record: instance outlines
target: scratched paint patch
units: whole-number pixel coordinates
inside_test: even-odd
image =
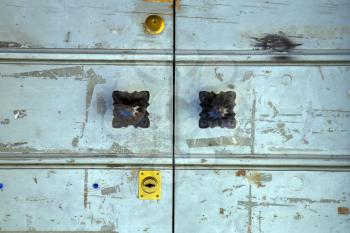
[[[6,118],[2,120],[1,119],[0,124],[5,125],[11,124],[10,123],[10,119]]]
[[[338,214],[341,215],[349,215],[350,211],[349,212],[349,208],[345,207],[338,207]]]
[[[0,41],[0,48],[19,48],[23,46],[19,43],[17,42],[15,42],[9,41],[11,42],[5,41]]]
[[[27,111],[24,109],[18,109],[13,111],[14,117],[16,119],[21,119],[27,116]]]
[[[272,174],[268,173],[262,173],[253,171],[239,170],[234,174],[238,177],[245,177],[248,182],[253,185],[254,185],[259,188],[261,187],[265,187],[267,182],[271,182],[272,180]]]
[[[217,137],[215,138],[205,138],[191,139],[187,139],[186,142],[189,148],[202,147],[212,147],[231,146],[250,146],[251,144],[251,139],[248,137]]]
[[[72,67],[67,67],[51,69],[35,71],[16,73],[8,76],[12,77],[25,79],[26,78],[41,78],[45,79],[47,78],[51,79],[58,80],[59,77],[66,77],[64,78],[71,77],[76,77],[78,81],[82,79],[83,71],[83,67],[81,66],[74,66]]]
[[[33,152],[37,152],[37,150],[31,147],[27,146],[28,142],[15,142],[13,143],[0,143],[0,152],[21,152],[26,153]]]
[[[120,187],[118,186],[114,186],[112,187],[108,187],[101,190],[101,195],[109,195],[115,193],[120,192]]]

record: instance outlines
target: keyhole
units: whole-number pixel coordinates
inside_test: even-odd
[[[148,193],[152,193],[156,191],[157,181],[154,177],[146,177],[142,182],[142,188],[144,192]]]
[[[155,187],[155,185],[150,183],[145,185],[145,186],[149,188]]]

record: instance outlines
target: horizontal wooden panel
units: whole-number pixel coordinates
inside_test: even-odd
[[[199,0],[182,0],[177,11],[176,18],[176,44],[178,49],[193,50],[252,50],[256,42],[253,38],[261,38],[268,34],[282,34],[290,39],[295,43],[300,43],[303,45],[296,47],[299,49],[310,49],[314,50],[329,49],[350,49],[350,2],[347,0],[297,0],[293,1],[287,0],[270,1],[252,0],[240,0],[236,1],[228,0],[207,1]]]
[[[196,171],[188,170],[186,171],[177,171],[176,196],[175,208],[176,214],[176,228],[178,232],[199,232],[203,233],[222,232],[269,232],[273,233],[284,232],[318,232],[322,233],[337,232],[347,232],[350,226],[349,219],[350,197],[350,178],[349,173],[285,171],[281,172],[236,170],[208,170]]]
[[[142,232],[157,233],[162,232],[171,233],[171,200],[172,196],[171,187],[171,171],[161,170],[162,182],[162,198],[158,201],[146,201],[138,199],[138,180],[138,170],[108,170],[90,169],[64,170],[39,169],[37,170],[0,170],[0,182],[3,186],[0,190],[0,230],[21,232],[30,231],[42,231],[49,232],[58,231],[63,232],[72,231],[85,232],[89,231],[116,232]]]
[[[176,152],[181,156],[188,154],[210,155],[214,157],[224,155],[261,154],[330,155],[350,155],[350,97],[349,66],[273,66],[269,67],[259,66],[207,66],[177,66],[176,135]],[[216,127],[204,129],[199,128],[199,114],[201,110],[199,95],[199,91],[212,91],[216,93],[223,91],[233,91],[237,93],[235,110],[237,125],[234,129]]]
[[[169,156],[171,149],[171,122],[172,118],[171,67],[167,66],[85,66],[41,65],[1,65],[0,88],[0,151],[9,153],[13,152],[32,153],[105,153],[137,155],[160,155]],[[149,113],[150,128],[135,128],[131,126],[123,128],[112,128],[113,110],[112,92],[116,90],[132,92],[145,90],[150,92],[150,105],[147,109]]]
[[[171,49],[172,45],[172,12],[171,3],[167,2],[154,3],[149,1],[129,0],[120,0],[116,1],[110,0],[104,1],[84,0],[74,1],[64,0],[62,1],[50,0],[28,1],[8,0],[0,1],[0,48],[85,48],[108,49]],[[162,34],[154,36],[145,33],[143,23],[149,14],[159,14],[165,19],[165,28]]]

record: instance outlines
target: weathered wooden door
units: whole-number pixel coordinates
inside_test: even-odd
[[[350,0],[263,1],[255,0],[169,0],[41,1],[1,0],[0,5],[0,231],[101,231],[125,233],[144,232],[152,233],[275,232],[347,232],[350,227],[350,67]],[[159,171],[161,178],[161,196],[155,200],[143,200],[139,192],[141,186],[139,176],[145,170]],[[123,102],[125,96],[138,103]]]

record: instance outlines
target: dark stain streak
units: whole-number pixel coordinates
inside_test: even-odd
[[[275,118],[279,113],[279,112],[275,106],[273,105],[271,101],[269,101],[268,104],[271,109],[272,107],[273,113],[272,119],[273,118]]]
[[[216,68],[214,69],[215,77],[222,82],[223,80],[223,74],[219,72],[218,73],[218,68]]]
[[[307,198],[287,198],[287,202],[288,201],[291,203],[311,203],[309,204],[316,203],[339,203],[342,201],[331,199],[321,199],[317,201],[318,200],[314,200]]]
[[[295,220],[301,220],[303,217],[298,211],[294,217]]]
[[[251,125],[251,154],[254,154],[255,152],[255,129],[256,111],[256,93],[254,88],[253,90],[253,95],[254,97],[252,106]]]
[[[279,52],[288,52],[298,46],[303,45],[301,44],[297,44],[293,42],[287,37],[282,33],[278,34],[267,34],[267,35],[260,38],[256,37],[250,37],[256,41],[255,46],[256,49],[267,50],[269,50]]]
[[[37,152],[37,150],[33,148],[24,146],[28,144],[27,142],[16,142],[14,143],[9,143],[3,144],[5,143],[0,143],[0,152],[19,152],[26,153],[33,152]]]
[[[107,109],[107,105],[105,100],[103,96],[103,93],[97,93],[96,96],[96,105],[97,103],[96,107],[97,113],[101,115],[105,115]]]
[[[234,89],[236,87],[232,84],[228,84],[227,87],[230,89]]]
[[[6,144],[0,143],[0,147],[6,147],[8,148],[13,147],[17,147],[22,146],[28,144],[27,142],[17,142],[13,143],[8,143]]]
[[[88,200],[88,171],[89,170],[85,169],[84,182],[84,192],[83,194],[84,206],[85,210],[87,208]]]
[[[0,41],[0,48],[18,48],[23,46],[19,43],[17,42],[10,42]]]
[[[324,80],[325,79],[322,71],[321,67],[318,67],[318,69],[320,73],[322,80]]]
[[[5,125],[6,125],[10,124],[10,120],[6,118],[4,119],[1,121],[0,120],[0,124]]]
[[[106,83],[106,80],[101,76],[96,74],[93,69],[89,69],[87,72],[88,83],[87,86],[86,95],[86,99],[85,118],[85,123],[89,122],[88,121],[88,114],[91,103],[94,90],[96,85],[98,84],[102,84]]]
[[[272,59],[273,60],[286,61],[295,59],[291,56],[282,56],[278,55],[280,56],[273,56]]]
[[[77,147],[79,143],[79,137],[75,137],[72,139],[72,143],[71,143],[73,147]]]
[[[64,41],[65,43],[69,43],[70,42],[71,32],[68,31],[65,36]]]
[[[258,221],[258,225],[259,233],[262,233],[261,226],[261,220],[263,219],[261,215],[261,211],[259,211]]]
[[[248,233],[252,233],[252,228],[251,230],[252,224],[252,209],[254,206],[253,202],[252,201],[252,196],[251,185],[249,185],[249,190],[248,201],[247,205],[248,209],[248,227],[247,231]]]
[[[230,191],[234,191],[233,190],[232,188],[229,188],[222,190],[222,194],[223,193]]]

